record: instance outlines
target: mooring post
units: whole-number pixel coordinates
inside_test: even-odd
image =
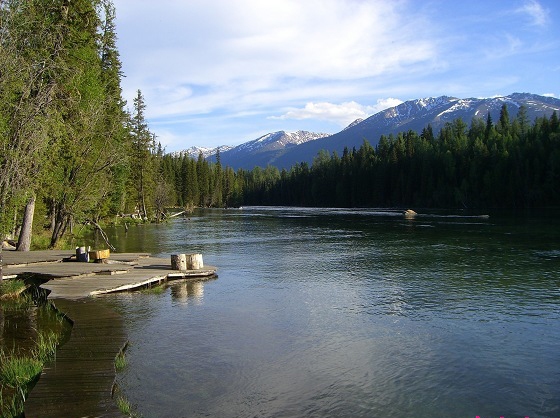
[[[187,254],[186,257],[186,268],[189,270],[194,270],[203,268],[203,261],[202,254]]]
[[[174,270],[187,270],[187,266],[186,255],[184,254],[175,254],[171,255],[171,269]]]

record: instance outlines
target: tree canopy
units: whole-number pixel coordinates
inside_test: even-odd
[[[530,121],[523,106],[512,119],[505,103],[496,122],[490,117],[469,121],[470,125],[460,119],[448,123],[437,133],[428,125],[419,133],[411,131],[381,137],[375,148],[366,139],[360,149],[345,149],[342,155],[319,152],[312,164],[300,163],[285,171],[271,166],[238,171],[222,166],[219,151],[212,164],[202,154],[195,158],[180,154],[166,154],[148,125],[145,114],[148,104],[139,89],[129,112],[122,97],[120,56],[116,45],[115,10],[111,0],[1,0],[0,5],[0,214],[0,236],[20,236],[23,249],[28,249],[31,229],[50,231],[50,247],[56,247],[63,236],[77,223],[96,223],[103,218],[128,215],[142,219],[159,221],[164,218],[167,207],[227,207],[245,205],[284,205],[350,207],[402,207],[407,206],[470,208],[496,207],[519,208],[558,206],[560,202],[560,125],[557,113]]]

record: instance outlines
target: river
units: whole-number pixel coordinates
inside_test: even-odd
[[[166,257],[173,253],[202,252],[205,264],[217,266],[219,278],[204,282],[176,283],[160,294],[131,293],[105,297],[123,316],[130,343],[127,353],[129,365],[117,378],[123,392],[143,417],[464,417],[475,418],[560,417],[560,221],[552,216],[506,216],[498,214],[486,218],[455,213],[423,213],[408,221],[398,211],[250,207],[227,210],[198,210],[189,217],[163,224],[108,230],[110,238],[120,252],[144,251]]]

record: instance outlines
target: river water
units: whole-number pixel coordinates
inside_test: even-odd
[[[176,219],[169,223],[108,231],[119,252],[144,251],[166,257],[173,253],[202,252],[205,264],[217,266],[219,278],[204,282],[176,283],[161,294],[122,294],[106,297],[123,315],[131,344],[127,352],[129,366],[117,376],[122,391],[143,417],[469,417],[473,418],[560,417],[560,222],[555,217],[493,215],[488,218],[437,213],[423,214],[409,221],[396,211],[283,208],[253,208],[196,211],[189,219]]]

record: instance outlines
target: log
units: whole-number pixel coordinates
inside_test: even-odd
[[[202,254],[187,254],[186,257],[186,266],[188,270],[194,270],[203,268],[203,261]]]
[[[171,256],[171,269],[174,270],[187,270],[186,255],[184,254],[174,254],[172,255]]]
[[[183,211],[173,214],[167,217],[170,218],[171,218],[179,216],[187,212],[188,211],[184,210]]]

